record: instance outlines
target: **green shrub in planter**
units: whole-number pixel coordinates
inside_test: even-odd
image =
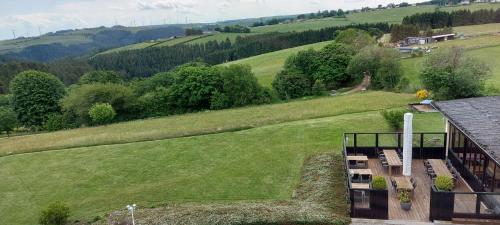
[[[438,176],[436,179],[434,184],[437,190],[440,191],[451,191],[454,187],[454,183],[452,178],[451,177],[443,176]]]
[[[411,197],[410,199],[409,192],[407,191],[403,191],[399,192],[399,197],[400,203],[410,203],[411,201]]]
[[[386,190],[387,187],[386,180],[384,177],[380,176],[375,176],[372,181],[372,189],[377,190]]]
[[[42,225],[63,225],[67,224],[69,216],[70,211],[68,207],[61,203],[57,202],[58,203],[53,203],[48,206],[45,210],[43,210],[39,219],[39,223]]]

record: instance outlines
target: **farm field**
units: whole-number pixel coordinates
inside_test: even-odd
[[[202,38],[206,36],[211,36],[209,35],[192,35],[194,36],[178,37],[180,38],[162,40],[152,41],[139,43],[125,46],[118,48],[112,49],[98,54],[104,54],[122,51],[131,50],[141,49],[151,47],[153,46],[158,47],[171,46],[182,43],[188,42],[195,39]]]
[[[322,19],[314,19],[297,22],[272,25],[257,27],[252,28],[252,32],[262,33],[271,32],[287,32],[298,31],[313,30],[330,27],[336,26],[340,26],[352,24],[352,22],[345,18],[326,18]]]
[[[329,42],[324,42],[307,45],[264,54],[231,62],[225,64],[223,65],[240,64],[244,64],[252,66],[252,71],[257,78],[260,84],[267,87],[271,87],[271,84],[275,76],[282,68],[286,60],[289,56],[298,52],[312,48],[316,50],[320,49],[332,42],[328,41]]]
[[[34,224],[41,208],[54,201],[64,201],[72,210],[72,219],[90,220],[94,217],[122,207],[133,202],[143,208],[168,202],[209,202],[247,200],[282,200],[289,199],[298,181],[302,163],[305,157],[317,153],[341,150],[342,133],[347,132],[363,132],[390,131],[379,112],[364,108],[367,112],[340,114],[336,116],[282,123],[241,131],[155,141],[62,150],[10,156],[0,158],[0,178],[3,182],[0,188],[0,224]],[[414,127],[415,131],[442,131],[445,125],[440,114],[416,114]],[[356,107],[363,108],[362,104],[369,105],[371,100],[364,95],[352,95],[365,103],[353,103]],[[336,108],[346,105],[345,101],[336,101],[329,107]]]
[[[287,103],[256,106],[218,111],[204,112],[144,120],[139,120],[105,126],[84,128],[56,132],[6,138],[0,138],[0,155],[7,155],[30,152],[78,147],[145,141],[222,132],[238,130],[285,122],[338,115],[397,107],[402,106],[415,100],[413,95],[384,92],[371,92],[359,94],[333,97],[327,97],[304,101],[295,101]]]
[[[489,34],[500,33],[500,23],[493,23],[489,24],[475,25],[465,26],[453,27],[453,30],[457,33],[462,33],[466,35],[482,35]]]

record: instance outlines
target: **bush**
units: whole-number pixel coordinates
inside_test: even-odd
[[[455,47],[444,51],[439,51],[434,53],[429,56],[424,64],[424,68],[420,75],[420,77],[425,88],[431,91],[436,99],[441,100],[476,97],[481,96],[484,92],[484,87],[486,79],[490,73],[490,69],[486,64],[474,58],[466,57],[463,49]]]
[[[451,191],[454,187],[454,183],[452,178],[451,177],[443,176],[437,176],[434,183],[435,186],[438,191]]]
[[[98,103],[94,105],[93,105],[89,111],[89,115],[92,120],[93,123],[99,125],[110,124],[116,115],[116,113],[113,108],[109,103]]]
[[[73,123],[72,123],[75,119],[70,117],[72,116],[68,114],[64,114],[54,113],[49,115],[43,125],[43,129],[47,131],[55,131],[78,127]]]
[[[386,190],[387,188],[386,179],[384,177],[380,176],[374,176],[372,182],[372,189],[377,190]]]
[[[218,110],[219,109],[224,109],[229,107],[229,98],[223,93],[221,93],[217,91],[217,92],[214,93],[211,98],[211,104],[210,109]]]
[[[137,99],[130,87],[120,84],[115,84],[110,83],[106,84],[99,84],[81,85],[71,90],[70,92],[61,102],[64,111],[75,116],[78,124],[91,124],[92,121],[89,115],[89,109],[97,103],[109,103],[113,108],[117,114],[116,119],[120,121],[131,119],[138,118],[138,109]]]
[[[10,107],[11,105],[11,103],[12,95],[0,95],[0,107],[4,106],[6,107]]]
[[[61,203],[57,202],[58,203],[53,203],[49,205],[46,209],[42,211],[39,219],[39,223],[42,225],[63,225],[67,224],[70,213],[70,211],[68,207]]]
[[[93,71],[86,73],[80,78],[79,83],[80,84],[84,84],[103,83],[115,83],[120,84],[118,83],[123,83],[123,76],[117,72],[111,71],[104,71],[101,70],[97,71]]]
[[[179,67],[174,73],[173,71],[174,81],[170,89],[170,101],[177,111],[182,112],[186,112],[197,111],[211,108],[211,103],[212,95],[223,88],[223,83],[219,68],[205,65],[188,65]]]
[[[25,71],[15,76],[10,85],[10,89],[12,93],[12,102],[13,108],[16,113],[19,120],[22,124],[28,127],[37,127],[42,126],[46,119],[47,115],[52,113],[56,113],[60,111],[59,102],[61,98],[65,95],[65,85],[57,78],[54,75],[37,71]]]
[[[402,76],[402,71],[400,63],[399,54],[396,50],[373,46],[369,46],[364,48],[352,58],[347,69],[347,73],[351,75],[354,80],[362,80],[365,75],[372,76],[372,86],[376,89],[392,89],[396,87],[400,81]]]
[[[145,94],[140,97],[138,101],[140,112],[142,118],[148,117],[163,116],[173,113],[172,107],[169,100],[170,96],[170,90],[166,88],[162,87],[150,92]]]
[[[15,112],[10,108],[6,107],[0,107],[0,133],[5,132],[6,132],[8,136],[18,125],[18,123]]]
[[[290,99],[297,98],[309,95],[311,94],[309,81],[299,72],[295,70],[286,70],[279,72],[275,79],[272,83],[273,88],[275,89],[278,95],[282,99]]]
[[[316,80],[312,88],[312,94],[317,96],[321,96],[326,94],[327,90],[325,85],[323,81],[321,80]]]
[[[174,80],[172,72],[162,72],[156,74],[152,77],[132,82],[132,85],[134,88],[135,93],[139,96],[141,96],[145,94],[153,91],[159,88],[167,88],[171,86]]]
[[[347,68],[351,60],[354,53],[352,49],[342,44],[333,43],[326,46],[321,50],[319,51],[317,64],[319,65],[317,70],[313,74],[315,80],[322,80],[328,90],[346,86],[353,80],[349,73],[347,73]]]
[[[222,89],[220,94],[224,94],[227,102],[219,106],[232,107],[236,107],[248,105],[253,104],[258,104],[266,101],[262,99],[262,95],[263,89],[258,82],[255,76],[251,70],[251,67],[247,65],[230,65],[230,66],[218,68],[220,72],[223,83]],[[219,102],[223,96],[217,96]]]
[[[381,112],[381,114],[386,121],[389,125],[389,126],[395,130],[399,130],[403,127],[404,119],[404,114],[407,112],[404,110],[385,110]]]
[[[400,64],[399,60],[392,58],[385,58],[380,61],[379,67],[377,71],[374,79],[372,79],[374,88],[383,89],[394,89],[399,83],[403,74]]]

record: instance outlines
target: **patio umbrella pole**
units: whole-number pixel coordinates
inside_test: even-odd
[[[403,175],[406,176],[411,176],[412,172],[412,153],[413,131],[412,124],[413,114],[411,113],[406,113],[404,116],[404,129],[403,150]]]

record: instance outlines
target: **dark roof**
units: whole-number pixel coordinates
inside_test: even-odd
[[[441,111],[448,119],[460,129],[470,138],[475,142],[493,158],[499,163],[500,161],[500,96],[489,97],[474,98],[437,102],[432,103],[434,107]]]

